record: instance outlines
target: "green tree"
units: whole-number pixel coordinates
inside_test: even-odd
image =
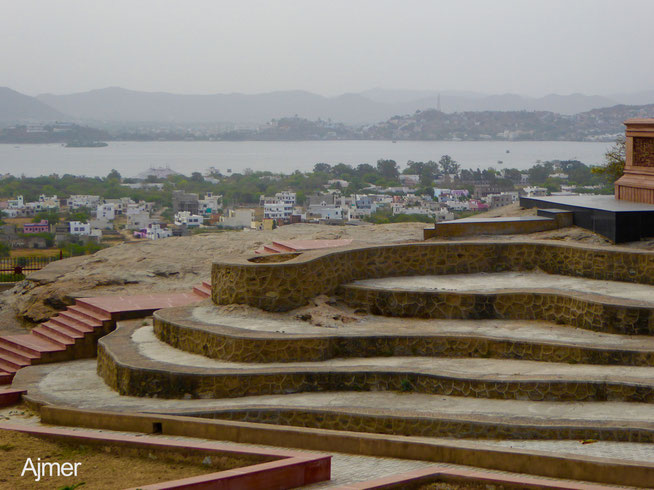
[[[619,138],[616,142],[605,154],[605,161],[603,165],[591,168],[593,173],[603,176],[610,185],[621,177],[624,173],[624,169],[626,158],[626,142],[624,138]]]
[[[314,165],[313,172],[330,173],[331,171],[331,167],[329,164],[325,163],[318,163]]]
[[[377,170],[384,178],[392,180],[397,180],[399,175],[399,171],[397,163],[393,160],[387,160],[381,159],[377,161]]]
[[[439,161],[439,165],[443,173],[448,174],[458,174],[460,167],[460,165],[448,155],[443,155]]]
[[[4,242],[0,242],[0,257],[9,257],[10,255],[10,246],[6,243]]]

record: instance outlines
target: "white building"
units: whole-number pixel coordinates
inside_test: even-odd
[[[73,235],[91,235],[91,227],[90,223],[84,223],[77,221],[69,221],[69,233]]]
[[[174,217],[174,224],[178,226],[186,225],[188,227],[198,227],[203,224],[204,217],[200,215],[194,215],[187,211],[181,211],[176,213]]]
[[[295,206],[296,202],[296,194],[295,192],[287,191],[281,191],[283,192],[276,193],[275,196],[276,199],[292,206]]]
[[[7,201],[8,205],[8,209],[22,209],[25,207],[24,203],[24,199],[22,195],[18,195],[15,200],[9,200]]]
[[[327,205],[324,206],[320,205],[310,205],[308,211],[308,215],[318,216],[322,219],[342,219],[347,218],[348,214],[346,210],[339,206]]]
[[[152,223],[152,220],[149,212],[145,211],[138,212],[134,212],[130,213],[128,209],[126,228],[130,230],[138,230],[146,228]]]
[[[88,208],[92,208],[96,207],[100,202],[100,196],[94,195],[71,195],[68,199],[68,207],[72,209],[78,209],[84,207]]]
[[[293,213],[296,202],[296,193],[289,191],[285,191],[276,193],[274,198],[269,198],[261,195],[260,202],[264,208],[264,219],[289,219]]]
[[[155,240],[163,238],[172,237],[172,230],[165,228],[161,227],[161,225],[157,223],[151,223],[146,230],[146,238],[151,240]]]
[[[59,201],[56,195],[48,196],[41,194],[39,197],[38,201],[26,203],[25,206],[30,209],[32,209],[36,212],[39,212],[53,209],[58,210],[60,207]]]
[[[116,212],[115,211],[115,204],[111,203],[104,203],[106,204],[101,204],[97,206],[96,211],[96,218],[111,221],[115,219]]]
[[[131,198],[127,197],[116,199],[104,199],[103,202],[105,204],[114,204],[115,215],[121,215],[125,213],[127,209],[130,204],[135,204]]]
[[[240,209],[235,209],[229,210],[228,215],[221,217],[221,224],[224,226],[234,228],[252,228],[252,224],[255,218],[255,214],[253,209],[242,208]]]
[[[205,215],[209,215],[216,212],[222,208],[222,195],[214,195],[210,191],[205,195],[204,199],[198,200],[198,212]]]
[[[277,201],[273,202],[269,202],[264,204],[264,219],[282,219],[289,218],[293,213],[293,206],[288,205],[281,201]]]

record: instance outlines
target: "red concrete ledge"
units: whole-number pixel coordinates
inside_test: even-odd
[[[85,444],[110,444],[116,446],[146,448],[155,450],[192,451],[203,453],[217,453],[224,455],[270,459],[270,461],[225,471],[138,487],[143,490],[184,489],[201,490],[205,489],[222,490],[283,490],[329,480],[331,476],[331,456],[321,456],[300,452],[269,449],[259,449],[237,448],[228,444],[212,443],[192,443],[145,436],[141,437],[117,435],[79,430],[72,430],[4,424],[0,423],[0,430],[16,431],[38,437]]]
[[[4,390],[0,390],[0,407],[5,407],[17,404],[21,401],[22,396],[28,392],[26,390],[14,389],[6,389]]]
[[[507,488],[542,490],[602,490],[615,489],[616,487],[590,483],[541,478],[517,474],[504,474],[496,472],[488,472],[477,469],[455,469],[444,466],[437,465],[429,467],[378,479],[338,487],[334,490],[384,490],[413,488],[437,482],[472,483],[486,485],[500,485]]]

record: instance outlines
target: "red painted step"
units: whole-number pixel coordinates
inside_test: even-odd
[[[193,292],[198,295],[204,298],[207,298],[211,296],[211,290],[202,284],[203,285],[194,286],[193,288]]]
[[[95,318],[105,321],[111,320],[111,313],[103,308],[92,304],[93,298],[86,299],[76,299],[76,306],[80,307]],[[76,307],[75,310],[80,311]],[[68,308],[72,309],[73,307]]]
[[[273,241],[272,244],[276,249],[281,249],[282,251],[289,252],[296,252],[297,250],[298,249],[292,247],[292,246],[285,244],[281,242]]]
[[[7,355],[13,356],[21,359],[30,364],[34,359],[40,359],[40,354],[29,353],[21,350],[17,348],[11,344],[5,342],[0,337],[0,357]]]
[[[10,373],[0,370],[0,385],[4,385],[11,384],[12,381],[14,376],[14,373]]]
[[[7,335],[0,337],[0,344],[6,344],[16,349],[31,355],[39,356],[43,354],[58,352],[66,349],[60,345],[41,338],[35,335],[29,334],[19,334],[17,335]]]
[[[19,403],[23,394],[27,393],[27,390],[9,389],[0,390],[0,407],[4,407],[13,405]]]
[[[211,282],[205,281],[203,281],[202,284],[204,286],[210,290],[212,289],[212,285]]]
[[[74,342],[76,339],[80,339],[84,338],[85,334],[72,328],[56,323],[51,320],[43,323],[38,328],[46,329],[54,332],[60,336],[69,339]]]
[[[44,327],[44,325],[40,325],[32,330],[32,333],[36,336],[40,338],[54,343],[61,346],[65,349],[75,344],[75,341],[69,337],[60,335],[59,333],[48,328]]]
[[[77,304],[67,308],[67,312],[69,312],[81,317],[88,318],[89,320],[103,322],[111,320],[111,316],[106,312],[102,313],[92,310],[83,306],[79,304]]]
[[[286,251],[273,245],[264,245],[263,250],[268,253],[285,253]]]
[[[62,312],[57,316],[71,320],[75,324],[79,324],[83,326],[91,328],[92,330],[103,326],[103,322],[100,320],[95,318],[91,318],[82,315],[73,310],[73,312],[69,309]]]
[[[91,326],[68,317],[60,315],[50,318],[49,323],[56,324],[73,333],[78,333],[82,335],[82,336],[88,333],[92,333],[95,329]]]
[[[18,366],[13,363],[2,358],[0,358],[0,371],[8,373],[13,375],[16,372],[23,366]]]

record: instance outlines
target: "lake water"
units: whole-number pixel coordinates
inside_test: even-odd
[[[393,159],[403,167],[408,160],[419,161],[438,160],[443,155],[448,154],[465,168],[501,167],[527,169],[538,161],[576,159],[590,165],[601,163],[605,152],[612,143],[578,142],[500,142],[404,141],[324,141],[256,142],[110,142],[109,146],[101,148],[66,148],[59,144],[37,145],[0,144],[0,174],[9,172],[14,175],[36,176],[54,173],[94,176],[105,176],[114,168],[125,177],[133,177],[151,167],[169,167],[173,170],[188,175],[195,171],[202,172],[212,165],[224,173],[230,168],[233,172],[241,172],[246,169],[290,173],[296,170],[310,171],[316,163],[374,164],[379,159]]]

